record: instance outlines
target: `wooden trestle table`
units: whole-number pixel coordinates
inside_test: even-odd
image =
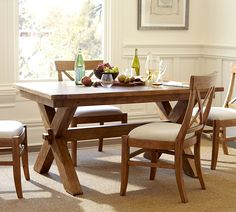
[[[100,134],[106,137],[116,137],[127,134],[131,129],[146,123],[138,123],[118,124],[93,127],[83,127],[69,128],[71,120],[78,106],[100,105],[119,104],[144,103],[153,102],[157,104],[161,118],[170,120],[171,122],[181,123],[183,119],[188,102],[189,89],[185,87],[158,86],[154,87],[140,86],[129,87],[113,86],[111,88],[95,87],[76,86],[74,82],[32,82],[16,83],[16,87],[20,92],[21,96],[36,102],[38,105],[43,122],[46,131],[43,135],[44,141],[34,166],[34,170],[39,173],[47,173],[49,170],[54,159],[58,168],[61,179],[65,189],[69,193],[73,195],[82,194],[82,189],[77,175],[71,159],[67,145],[67,141],[73,141],[98,138]],[[195,176],[195,168],[192,159],[184,159],[184,172],[193,177]],[[173,108],[170,103],[172,100],[177,102]],[[217,88],[216,91],[223,91],[223,88]],[[187,152],[191,154],[190,148]]]

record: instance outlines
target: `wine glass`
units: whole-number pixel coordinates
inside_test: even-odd
[[[112,73],[103,73],[101,79],[101,85],[104,87],[111,87],[113,83],[113,78]]]
[[[147,77],[148,84],[149,83],[151,84],[157,81],[158,79],[159,71],[160,57],[158,56],[152,55],[150,52],[147,56],[147,57],[146,61],[145,66]]]
[[[136,76],[136,72],[134,68],[126,68],[124,74],[125,75],[128,77],[132,77]]]
[[[159,65],[159,72],[158,77],[156,82],[162,83],[163,79],[163,75],[164,75],[167,69],[167,65],[161,58]]]

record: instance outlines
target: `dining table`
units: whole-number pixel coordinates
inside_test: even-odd
[[[180,124],[183,120],[187,106],[190,91],[188,87],[172,86],[114,86],[107,88],[101,86],[93,87],[88,87],[81,85],[77,85],[72,81],[66,81],[60,82],[54,81],[52,82],[28,82],[16,83],[15,86],[19,91],[21,96],[25,98],[36,102],[39,108],[45,131],[43,134],[43,143],[37,157],[34,167],[35,171],[42,174],[48,172],[54,159],[58,168],[61,181],[66,191],[72,195],[82,194],[82,188],[77,174],[72,162],[67,144],[68,141],[77,141],[97,138],[101,136],[105,138],[114,137],[119,137],[123,135],[127,135],[134,128],[148,122],[126,123],[115,123],[107,125],[95,126],[70,127],[70,124],[77,107],[83,106],[125,104],[150,103],[152,102],[156,104],[161,119],[165,119]],[[192,158],[184,158],[184,172],[192,177],[196,177],[195,165]],[[217,87],[215,92],[223,91],[223,87]],[[192,154],[191,149],[185,149],[187,154]]]

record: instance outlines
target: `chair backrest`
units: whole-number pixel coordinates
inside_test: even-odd
[[[190,81],[190,92],[188,104],[184,119],[182,124],[181,129],[177,137],[177,142],[179,142],[179,145],[183,145],[184,139],[185,139],[187,134],[189,134],[191,138],[201,134],[206,123],[211,106],[212,102],[215,92],[215,83],[217,75],[217,73],[216,72],[209,75],[203,76],[191,76]],[[196,105],[197,111],[193,116],[193,110]]]
[[[236,103],[235,105],[236,97],[233,97],[234,90],[235,80],[236,68],[236,64],[233,64],[231,68],[231,76],[230,83],[229,85],[227,94],[225,100],[223,107],[232,108],[236,108]]]
[[[74,71],[75,61],[55,61],[56,71],[57,69],[58,75],[58,81],[63,81],[63,77],[62,73],[66,76],[71,80],[74,81],[73,73],[72,75],[71,72]],[[84,62],[85,66],[85,70],[93,70],[97,68],[98,64],[103,63],[103,60],[85,60]]]

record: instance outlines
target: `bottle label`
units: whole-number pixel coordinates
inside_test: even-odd
[[[78,66],[77,68],[76,66],[75,73],[75,83],[78,84],[76,85],[81,84],[81,80],[85,75],[85,71],[83,67],[84,66]]]

